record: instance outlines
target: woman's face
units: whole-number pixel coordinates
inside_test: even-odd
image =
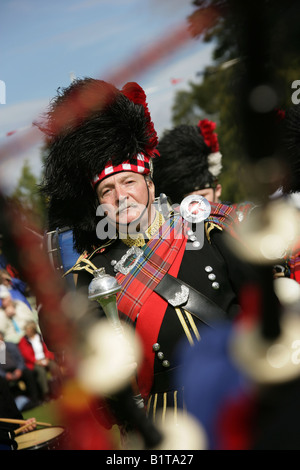
[[[100,204],[103,205],[105,211],[110,220],[114,222],[117,226],[130,224],[137,220],[143,225],[148,226],[148,221],[152,204],[154,200],[154,185],[151,180],[147,181],[143,175],[132,172],[121,172],[106,178],[99,184],[96,191]],[[142,216],[141,220],[138,219]]]

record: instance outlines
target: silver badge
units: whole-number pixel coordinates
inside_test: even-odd
[[[202,196],[198,195],[190,195],[183,199],[180,205],[180,212],[182,217],[189,222],[198,223],[206,219],[210,215],[211,211],[211,206],[208,200]]]
[[[173,307],[177,307],[183,304],[185,304],[188,299],[189,295],[189,289],[187,286],[183,285],[181,286],[181,290],[180,292],[176,292],[174,298],[172,299],[168,299],[169,304],[173,306]]]
[[[138,247],[134,246],[130,248],[114,266],[114,269],[116,273],[118,271],[125,275],[126,275],[134,268],[137,263],[140,257],[143,253],[143,250]],[[124,266],[125,262],[132,256],[135,257],[134,261],[128,266],[126,267]]]

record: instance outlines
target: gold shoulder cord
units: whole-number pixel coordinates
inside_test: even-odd
[[[86,270],[87,271],[91,274],[93,274],[94,271],[98,269],[89,259],[85,258],[83,258],[83,255],[81,255],[73,267],[68,270],[63,276],[64,277],[69,274],[69,273],[74,272],[74,273],[82,270]]]
[[[153,420],[153,422],[156,422],[158,417],[157,409],[158,393],[150,395],[148,402],[146,410],[147,416]],[[161,423],[164,424],[168,407],[168,399],[167,392],[164,392],[162,397],[163,401],[162,408],[159,409],[159,418]],[[173,394],[173,407],[174,425],[178,424],[178,401],[177,397],[178,395],[178,391],[174,389]],[[150,414],[150,408],[153,401],[152,414]],[[183,409],[182,411],[186,412],[185,404],[183,402]]]
[[[205,225],[205,230],[206,236],[210,244],[211,242],[210,234],[213,229],[217,229],[221,231],[223,230],[220,226],[212,222],[206,222]]]
[[[105,244],[100,247],[96,248],[91,254],[86,257],[86,252],[85,252],[81,255],[79,257],[73,267],[63,274],[63,278],[64,277],[73,272],[74,273],[78,272],[82,270],[85,270],[91,274],[93,274],[95,270],[99,269],[90,261],[90,260],[96,252],[100,249],[106,248],[108,246],[116,239],[112,239],[114,240],[110,240]]]
[[[194,340],[190,331],[190,330],[189,326],[190,326],[195,336],[197,341],[200,341],[200,335],[196,325],[192,316],[187,310],[183,309],[189,323],[189,325],[188,324],[183,315],[181,309],[177,307],[175,310],[179,320],[186,335],[190,345],[193,346],[194,344]]]
[[[192,329],[197,340],[198,341],[200,341],[201,338],[198,330],[193,318],[192,314],[188,311],[184,309],[184,310],[186,314]]]

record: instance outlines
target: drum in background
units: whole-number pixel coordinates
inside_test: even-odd
[[[18,446],[17,450],[67,450],[66,443],[66,435],[65,428],[60,426],[55,426],[32,431],[23,434],[15,437],[15,441],[17,442]]]
[[[62,275],[68,271],[72,267],[73,267],[79,257],[79,253],[74,249],[73,242],[73,232],[67,227],[48,232],[45,235],[45,246],[49,257],[52,264],[55,269],[59,271]],[[73,288],[75,287],[72,274],[68,274],[65,278],[69,287]]]

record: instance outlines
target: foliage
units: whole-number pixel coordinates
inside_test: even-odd
[[[46,210],[45,212],[46,205],[45,200],[39,191],[39,179],[33,174],[28,161],[25,161],[22,170],[16,189],[9,198],[10,201],[18,206],[25,213],[29,214],[31,218],[42,230],[45,228],[46,220]]]
[[[216,121],[221,153],[223,154],[223,170],[220,180],[223,188],[222,197],[224,201],[238,202],[248,198],[247,174],[245,170],[247,155],[242,137],[243,131],[240,120],[240,82],[245,73],[247,61],[242,53],[244,45],[239,35],[243,35],[248,18],[251,14],[254,22],[260,20],[265,27],[261,47],[266,59],[260,71],[260,49],[253,52],[257,54],[257,67],[258,73],[264,69],[272,79],[272,85],[276,89],[277,97],[277,108],[285,108],[291,106],[292,82],[300,79],[300,64],[299,57],[300,35],[298,30],[295,11],[299,13],[297,2],[290,0],[281,3],[277,0],[243,3],[236,0],[197,0],[193,2],[198,8],[189,19],[191,24],[204,8],[211,6],[218,8],[219,17],[214,27],[207,31],[204,38],[198,37],[199,41],[212,42],[214,47],[213,64],[198,73],[199,81],[189,82],[189,91],[178,91],[173,106],[172,124],[175,126],[181,124],[196,124],[201,119],[208,118]],[[254,28],[249,37],[241,37],[249,49],[254,48],[257,32]],[[247,13],[240,13],[247,8]]]

